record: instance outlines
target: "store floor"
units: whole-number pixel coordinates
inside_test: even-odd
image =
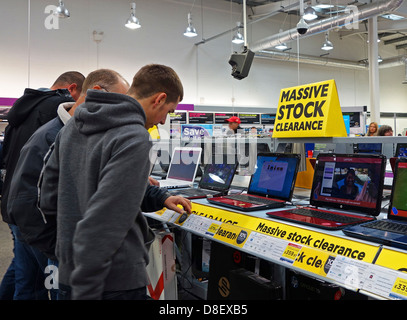
[[[12,253],[13,246],[12,237],[8,225],[2,221],[0,221],[0,282],[3,277],[11,261],[13,256],[13,251]]]

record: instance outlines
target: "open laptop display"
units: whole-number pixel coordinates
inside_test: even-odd
[[[355,226],[348,227],[342,230],[347,235],[361,239],[366,240],[404,249],[407,249],[407,175],[407,158],[401,158],[396,160],[394,181],[391,196],[387,218]]]
[[[179,195],[189,199],[194,199],[205,198],[208,196],[218,196],[227,194],[229,190],[232,181],[237,167],[237,161],[233,164],[207,164],[204,169],[204,172],[199,183],[198,188],[185,188],[169,190],[172,195]]]
[[[268,212],[268,216],[279,219],[331,230],[342,229],[349,225],[361,223],[376,219],[373,217],[380,214],[386,158],[382,155],[342,154],[319,154],[317,158],[310,198],[311,207],[298,208],[291,210]],[[330,208],[338,208],[342,211],[330,210],[326,210]],[[350,211],[345,213],[342,210]]]
[[[397,143],[396,147],[395,156],[396,157],[407,157],[407,143]]]
[[[219,197],[207,198],[207,202],[218,205],[231,208],[242,211],[264,210],[265,209],[283,207],[287,201],[291,201],[300,160],[300,156],[296,154],[264,153],[258,153],[257,158],[255,171],[251,177],[248,189],[247,194],[228,195]]]
[[[388,162],[386,169],[384,184],[384,188],[387,189],[392,189],[395,167],[396,160],[400,157],[407,157],[407,143],[397,143],[395,152],[394,157],[391,157]]]
[[[201,148],[178,147],[174,149],[170,164],[167,175],[165,180],[160,180],[160,187],[167,188],[175,188],[188,187],[192,186],[196,175],[202,151]]]

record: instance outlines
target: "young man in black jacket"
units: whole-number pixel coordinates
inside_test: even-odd
[[[35,253],[26,245],[13,221],[8,214],[7,207],[10,184],[14,174],[15,166],[18,160],[21,149],[36,129],[55,117],[57,108],[60,103],[74,101],[79,97],[82,87],[84,76],[76,71],[69,71],[60,75],[49,89],[42,88],[37,90],[28,88],[24,90],[24,95],[14,103],[7,116],[8,122],[5,132],[3,147],[3,167],[6,171],[2,190],[1,209],[2,219],[11,227],[14,243],[14,257],[6,273],[0,286],[0,299],[48,299],[48,292],[44,288],[44,277],[43,270],[39,270],[37,265],[44,262],[44,257]],[[26,259],[18,259],[19,256]]]

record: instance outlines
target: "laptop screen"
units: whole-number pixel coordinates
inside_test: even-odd
[[[395,176],[393,182],[393,187],[392,191],[391,200],[388,213],[389,218],[394,219],[392,218],[407,220],[407,192],[406,194],[407,186],[407,159],[399,159],[396,161]]]
[[[396,147],[395,156],[396,157],[407,157],[407,143],[397,143]]]
[[[200,188],[208,189],[225,190],[229,188],[231,183],[234,176],[237,165],[237,164],[207,164],[205,167],[203,176],[201,178],[199,185]]]
[[[257,160],[255,170],[251,178],[248,190],[248,194],[255,194],[263,196],[267,196],[284,200],[290,201],[291,199],[299,164],[300,156],[296,154],[263,153],[262,153],[257,154]]]
[[[355,154],[351,155],[341,154],[320,154],[317,159],[317,164],[315,168],[314,177],[311,193],[310,201],[311,205],[319,207],[334,207],[362,212],[372,215],[376,215],[380,214],[386,158],[382,155],[367,155]]]
[[[199,163],[201,152],[201,148],[175,148],[173,154],[168,172],[167,179],[174,179],[188,181],[193,181],[195,177],[196,171]]]

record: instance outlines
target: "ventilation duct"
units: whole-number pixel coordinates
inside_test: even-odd
[[[281,43],[293,41],[300,37],[303,38],[320,33],[324,32],[333,28],[337,28],[354,23],[365,20],[374,16],[390,12],[395,10],[402,4],[403,0],[389,0],[385,1],[380,1],[360,7],[353,6],[349,6],[347,13],[329,18],[313,23],[309,24],[309,30],[303,35],[299,34],[296,27],[266,38],[251,44],[250,47],[253,52],[258,52],[265,49],[272,48]]]
[[[308,55],[300,54],[302,55],[273,51],[262,50],[256,53],[256,58],[263,58],[281,61],[299,62],[301,63],[317,65],[329,67],[336,67],[354,69],[363,70],[367,70],[368,66],[367,62],[362,61],[360,62],[356,62],[345,60],[319,57]]]
[[[368,70],[369,66],[368,59],[356,62],[347,60],[328,58],[321,57],[302,54],[296,54],[284,52],[267,50],[261,50],[255,54],[256,59],[257,58],[269,59],[277,61],[298,62],[305,64],[319,65],[319,66],[344,68],[356,70]],[[406,80],[402,83],[407,85],[407,56],[403,55],[385,59],[379,64],[379,68],[384,69],[384,68],[395,67],[402,65],[406,65]]]

